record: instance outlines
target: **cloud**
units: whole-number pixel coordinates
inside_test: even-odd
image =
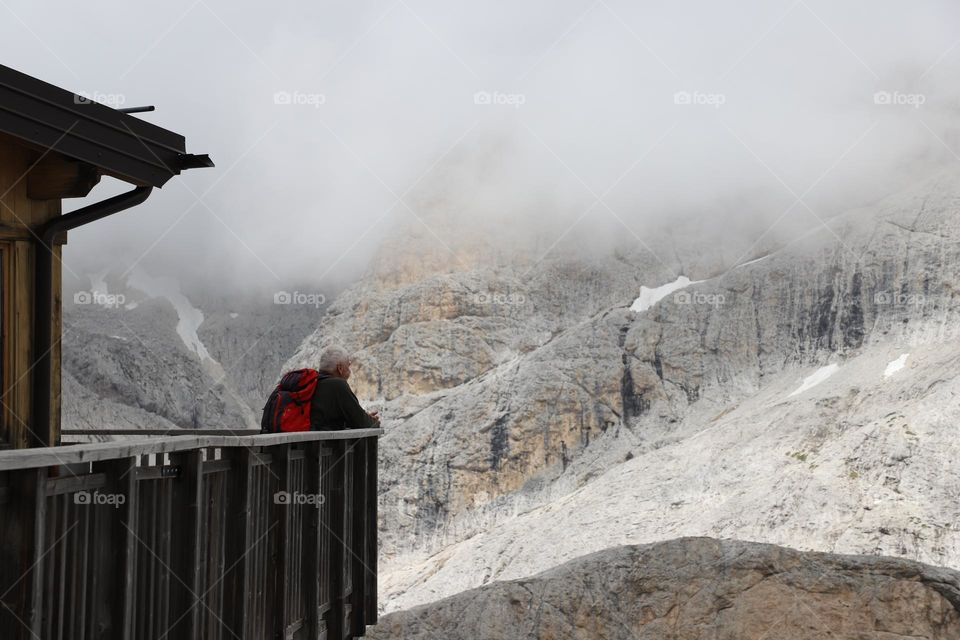
[[[156,103],[158,111],[142,117],[186,135],[190,151],[211,153],[218,168],[189,172],[138,208],[70,234],[67,267],[79,271],[142,263],[152,270],[217,283],[255,282],[273,286],[297,279],[354,277],[392,227],[404,224],[441,237],[486,219],[557,238],[579,219],[578,234],[606,224],[625,238],[676,217],[738,218],[738,228],[759,235],[786,211],[787,224],[808,225],[923,178],[958,159],[956,72],[960,59],[954,31],[960,9],[952,3],[696,1],[655,5],[620,2],[469,3],[433,1],[257,4],[217,1],[135,6],[119,2],[57,5],[9,2],[8,65],[72,90],[123,98],[125,106]],[[123,187],[104,183],[90,197],[101,198]]]

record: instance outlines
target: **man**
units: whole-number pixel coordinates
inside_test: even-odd
[[[311,430],[333,430],[357,428],[372,428],[380,426],[378,412],[369,413],[364,410],[347,382],[350,376],[351,358],[342,348],[332,347],[322,353],[318,369],[320,376],[311,402],[310,424]]]

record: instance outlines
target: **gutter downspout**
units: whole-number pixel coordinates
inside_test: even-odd
[[[141,204],[150,196],[153,186],[139,186],[132,190],[62,215],[44,224],[38,231],[39,240],[36,244],[34,292],[34,340],[32,407],[29,431],[31,446],[44,447],[59,443],[50,443],[52,374],[51,353],[53,346],[52,329],[54,238],[59,234]]]

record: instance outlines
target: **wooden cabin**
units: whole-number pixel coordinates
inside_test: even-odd
[[[17,448],[60,444],[61,251],[69,230],[143,202],[154,187],[161,187],[171,178],[186,169],[213,166],[208,156],[187,155],[183,136],[9,68],[0,65],[0,323],[0,401],[0,448]],[[131,184],[130,192],[63,215],[63,199],[86,197],[104,174]]]

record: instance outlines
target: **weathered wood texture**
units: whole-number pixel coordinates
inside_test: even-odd
[[[4,401],[0,423],[0,441],[13,448],[27,447],[30,443],[32,366],[33,362],[33,316],[36,243],[40,226],[61,214],[61,195],[55,192],[54,184],[65,185],[64,175],[74,163],[56,153],[32,149],[0,133],[0,310],[3,324],[2,373],[0,380]],[[61,287],[61,247],[56,244],[53,275],[54,297],[51,321],[55,341],[52,347],[51,413],[53,417],[50,442],[56,442],[59,434],[60,383]]]
[[[253,639],[354,638],[376,621],[376,543],[376,447],[379,429],[238,437],[216,436],[50,448],[65,453],[59,464],[50,464],[51,449],[4,451],[0,469],[0,627],[3,638],[122,638]],[[21,455],[34,463],[29,466],[8,464]]]

